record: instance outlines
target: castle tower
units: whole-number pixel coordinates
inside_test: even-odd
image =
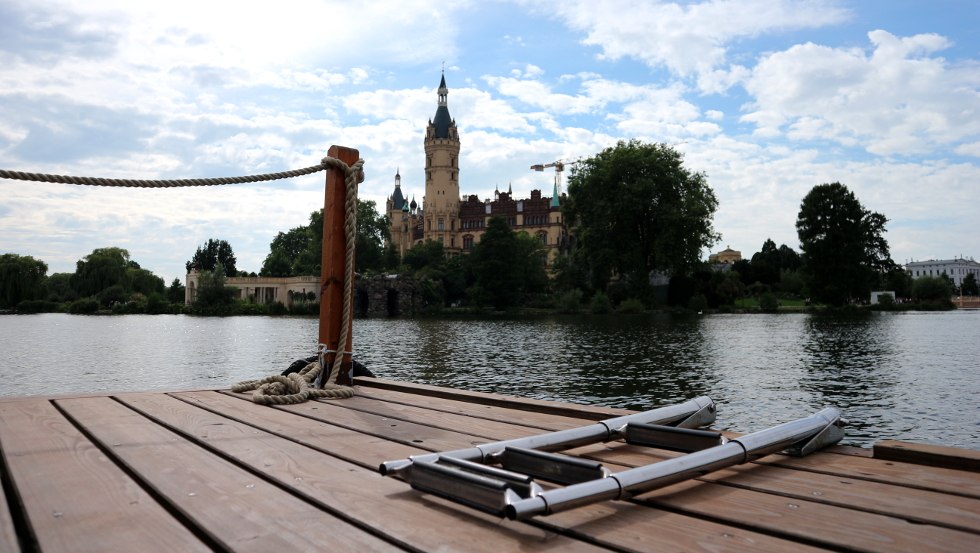
[[[441,241],[448,255],[457,255],[462,244],[457,243],[456,232],[459,228],[459,160],[460,144],[456,124],[449,114],[448,105],[448,90],[443,73],[437,93],[438,103],[435,116],[428,124],[424,141],[425,157],[424,239]]]
[[[408,204],[401,190],[401,182],[400,171],[396,170],[394,191],[387,201],[386,209],[390,222],[390,243],[395,246],[400,256],[403,256],[407,250],[411,247],[411,236],[409,216],[407,212]]]

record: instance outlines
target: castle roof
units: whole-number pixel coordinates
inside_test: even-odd
[[[446,85],[444,74],[443,73],[440,83],[438,93],[438,105],[436,113],[431,123],[434,127],[434,138],[449,138],[449,129],[454,123],[448,109],[448,103],[447,99],[448,93],[448,89]]]

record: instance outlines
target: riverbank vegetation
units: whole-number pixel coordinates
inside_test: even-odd
[[[504,218],[490,218],[483,236],[466,255],[447,257],[441,242],[430,241],[414,245],[401,259],[393,247],[386,247],[390,221],[378,213],[374,201],[358,201],[358,234],[356,238],[356,271],[364,277],[382,273],[410,275],[418,282],[424,311],[488,312],[527,309],[566,313],[631,314],[658,308],[689,313],[746,311],[775,312],[850,308],[867,303],[872,290],[886,290],[874,310],[949,309],[953,293],[976,294],[977,283],[971,274],[957,290],[946,275],[914,279],[891,259],[885,235],[886,216],[868,209],[840,182],[816,185],[802,200],[796,224],[801,252],[767,238],[757,253],[730,264],[708,264],[700,257],[722,239],[712,226],[718,203],[705,175],[685,168],[681,153],[666,144],[645,144],[635,140],[622,142],[574,165],[562,209],[569,236],[548,263],[549,250],[529,233],[514,230]],[[193,305],[184,305],[185,291],[179,278],[169,285],[131,259],[128,251],[114,246],[97,249],[77,262],[75,273],[48,273],[45,261],[10,253],[0,256],[0,310],[7,312],[130,313],[184,313],[204,315],[272,314],[318,314],[315,298],[301,298],[290,306],[238,298],[237,290],[227,284],[227,276],[279,277],[320,275],[324,216],[319,209],[311,213],[308,224],[277,234],[258,273],[239,270],[231,244],[213,237],[197,249],[185,267],[198,269],[200,280]]]

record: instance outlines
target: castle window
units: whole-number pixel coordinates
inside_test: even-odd
[[[541,232],[536,235],[542,244],[547,245],[547,233],[543,232]]]
[[[464,235],[463,238],[463,249],[469,250],[473,248],[474,243],[474,239],[472,235]]]
[[[441,231],[445,231],[444,224],[444,219],[440,217],[437,221],[437,230]]]

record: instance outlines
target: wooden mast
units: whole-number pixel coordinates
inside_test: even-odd
[[[344,229],[345,224],[346,176],[343,170],[331,167],[327,168],[323,220],[323,235],[321,265],[321,285],[319,327],[319,342],[334,352],[343,352],[343,364],[335,384],[352,386],[351,370],[352,366],[352,331],[348,333],[345,345],[339,345],[343,315],[344,274],[345,264],[346,240]],[[328,155],[343,162],[349,166],[353,166],[359,158],[359,150],[333,145],[328,151]],[[323,378],[324,383],[333,365],[336,353],[326,354]],[[348,328],[352,330],[353,308],[351,310]]]

